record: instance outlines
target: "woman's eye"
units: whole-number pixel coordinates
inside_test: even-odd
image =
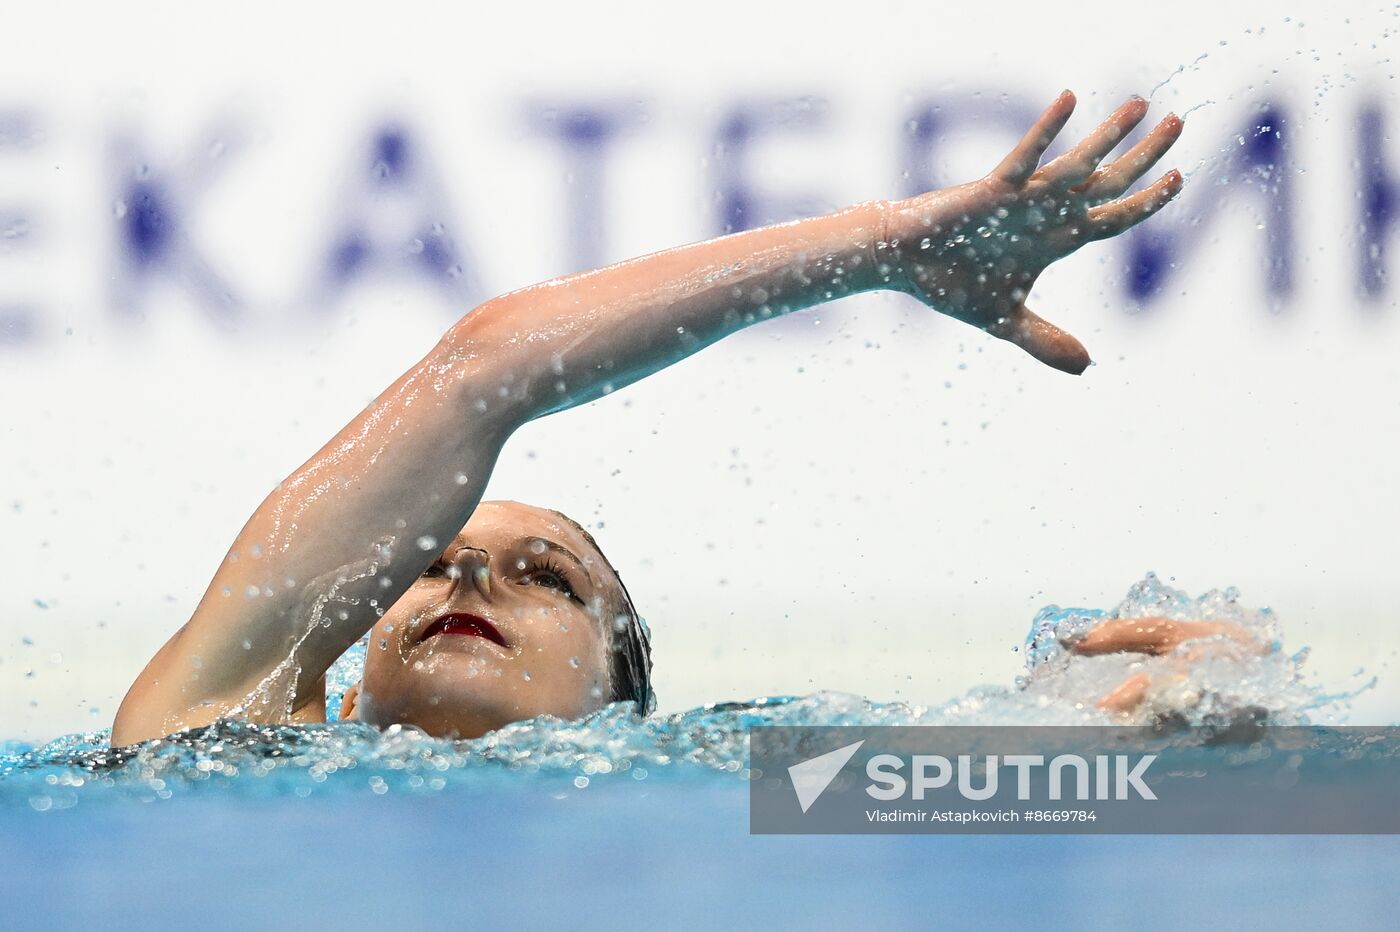
[[[577,599],[574,589],[564,577],[554,571],[546,570],[537,570],[529,575],[525,581],[564,593],[571,598]]]
[[[445,577],[447,574],[445,568],[441,563],[435,562],[426,569],[422,575],[425,578]]]
[[[567,588],[567,584],[562,579],[552,572],[545,571],[532,574],[530,578],[532,582],[544,585],[550,588],[561,589]]]

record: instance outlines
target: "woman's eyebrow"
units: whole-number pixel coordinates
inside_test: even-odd
[[[573,561],[592,583],[592,578],[588,573],[587,567],[579,557],[561,544],[545,538],[535,537],[527,537],[522,539],[521,543],[528,547],[532,547],[537,544],[543,545],[545,549],[558,553]]]

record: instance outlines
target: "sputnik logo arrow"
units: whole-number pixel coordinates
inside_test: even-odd
[[[801,810],[806,813],[865,741],[862,740],[790,766],[788,770]]]

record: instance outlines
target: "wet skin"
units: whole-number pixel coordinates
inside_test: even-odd
[[[610,700],[609,633],[621,593],[610,565],[576,529],[547,510],[513,502],[483,502],[459,535],[442,552],[437,559],[372,628],[363,681],[349,694],[344,713],[378,726],[407,722],[437,736],[474,737],[509,723],[545,714],[573,719],[605,706]]]

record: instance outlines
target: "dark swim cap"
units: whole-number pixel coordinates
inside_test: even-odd
[[[610,649],[609,668],[613,702],[632,702],[638,714],[646,715],[655,710],[656,700],[651,684],[652,665],[649,628],[638,612],[620,575],[601,549],[591,533],[567,515],[551,508],[550,511],[574,527],[602,558],[614,575],[622,595],[621,611],[614,615],[606,631]]]
[[[629,594],[619,575],[613,570],[623,594],[626,612],[615,617],[610,637],[612,652],[611,675],[613,687],[613,701],[632,701],[640,715],[646,715],[654,710],[656,703],[651,684],[652,664],[650,646],[650,632],[644,620],[637,612]]]

